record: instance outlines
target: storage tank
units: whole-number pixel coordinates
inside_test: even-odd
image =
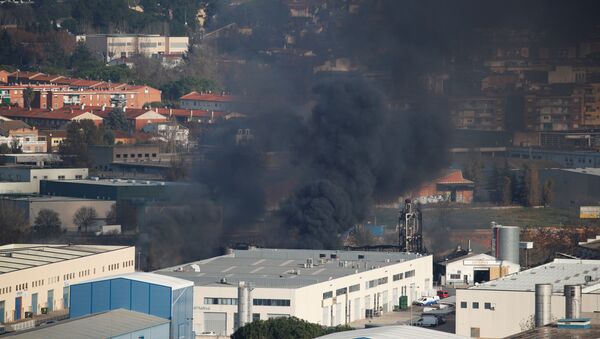
[[[248,312],[249,310],[248,305],[248,301],[249,289],[244,281],[240,281],[238,287],[238,325],[241,329],[248,321]]]
[[[581,295],[581,285],[564,285],[565,304],[566,308],[565,309],[565,318],[574,319],[580,317],[581,309],[581,304],[582,300]]]
[[[497,259],[509,261],[516,264],[520,264],[519,259],[519,253],[520,231],[519,227],[515,226],[504,226],[492,222],[492,253]]]
[[[535,322],[535,327],[539,327],[544,326],[551,323],[551,308],[552,288],[552,284],[535,284],[535,314],[534,318]]]

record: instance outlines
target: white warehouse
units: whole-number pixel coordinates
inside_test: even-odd
[[[400,296],[407,295],[409,303],[418,297],[432,293],[432,256],[407,253],[321,250],[251,249],[247,250],[232,250],[229,254],[175,267],[159,270],[157,273],[194,281],[194,329],[195,333],[210,332],[223,335],[231,335],[238,326],[237,307],[249,306],[241,311],[249,315],[241,322],[285,316],[294,316],[307,321],[328,326],[343,324],[365,318],[367,314],[393,311],[393,305],[398,305]],[[243,292],[242,305],[238,305],[239,283],[243,281],[248,288]]]
[[[548,295],[550,312],[549,317],[552,322],[565,317],[565,306],[564,285],[581,285],[581,310],[582,314],[600,311],[600,260],[556,259],[553,262],[466,289],[458,289],[456,296],[456,334],[465,336],[491,338],[503,338],[533,328],[535,319],[535,293],[536,284],[551,284],[552,293]]]

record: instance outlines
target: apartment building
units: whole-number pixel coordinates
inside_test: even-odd
[[[505,113],[506,99],[501,97],[481,96],[476,96],[472,97],[464,97],[450,100],[450,107],[451,115],[455,128],[461,129],[480,130],[491,130],[500,131],[505,129]]]
[[[534,93],[529,94],[524,97],[524,114],[525,126],[528,130],[537,131],[564,131],[579,128],[581,117],[583,98],[574,91],[575,86],[568,84],[560,84],[543,88]]]
[[[67,124],[74,121],[91,120],[97,125],[102,124],[103,118],[93,113],[90,109],[83,106],[76,106],[74,107],[64,107],[61,109],[56,110],[42,109],[30,109],[8,108],[0,109],[0,116],[11,119],[22,121],[30,125],[38,128],[51,129],[58,129],[63,127]]]
[[[250,103],[245,99],[241,97],[225,94],[201,93],[194,91],[185,95],[180,98],[180,104],[181,108],[186,109],[216,111],[223,111],[228,112],[240,109],[242,109]]]
[[[143,55],[147,57],[176,54],[182,55],[187,53],[189,46],[189,37],[173,37],[156,35],[140,34],[98,34],[96,35],[85,35],[77,36],[77,41],[83,42],[96,56],[106,61],[138,55]]]
[[[161,101],[161,91],[148,86],[130,86],[128,85],[117,88],[73,91],[75,90],[41,90],[36,92],[36,98],[34,101],[34,108],[48,108],[57,109],[71,105],[104,106],[110,107],[121,106],[131,108],[142,108],[148,104]]]
[[[135,247],[131,246],[68,245],[20,244],[0,245],[0,314],[0,324],[11,325],[27,319],[34,318],[40,314],[50,314],[55,311],[69,309],[69,285],[91,279],[112,275],[135,272]]]

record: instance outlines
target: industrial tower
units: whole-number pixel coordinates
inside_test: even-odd
[[[422,218],[420,208],[418,203],[412,203],[410,199],[406,199],[404,205],[401,207],[400,212],[398,225],[399,239],[399,247],[401,252],[423,253],[424,251],[422,233]]]

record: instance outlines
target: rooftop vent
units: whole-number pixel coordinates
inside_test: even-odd
[[[588,283],[592,281],[592,276],[588,275],[587,274],[584,278],[586,283]]]
[[[225,278],[221,278],[219,282],[219,283],[223,284],[227,284],[227,279]]]

